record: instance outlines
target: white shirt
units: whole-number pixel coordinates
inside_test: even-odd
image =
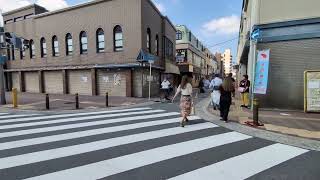
[[[185,95],[186,96],[190,95],[191,97],[192,93],[192,85],[189,83],[187,83],[185,89],[182,89],[180,85],[179,86],[177,90],[179,92],[181,92],[181,95]]]
[[[211,82],[209,88],[212,88],[216,86],[220,86],[223,82],[221,78],[217,77],[215,77]]]
[[[169,89],[170,83],[168,80],[164,80],[161,84],[162,88],[165,89]]]
[[[207,79],[206,78],[203,82],[205,88],[209,88],[210,84],[210,81]]]

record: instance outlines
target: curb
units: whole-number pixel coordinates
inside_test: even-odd
[[[197,112],[196,110],[197,115],[204,119],[222,127],[236,131],[247,135],[280,143],[301,148],[306,149],[317,151],[320,151],[320,141],[309,139],[282,134],[277,133],[264,130],[260,129],[256,129],[236,123],[232,122],[228,123],[224,123],[218,119],[220,118],[208,112],[207,108],[210,101],[210,100],[211,99],[207,98],[203,100],[196,104],[196,106]]]

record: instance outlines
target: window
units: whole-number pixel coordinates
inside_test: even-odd
[[[22,47],[20,50],[20,59],[23,60],[25,56],[25,51]]]
[[[47,57],[47,49],[46,42],[45,38],[41,38],[40,42],[41,50],[41,58]]]
[[[197,49],[199,46],[199,41],[197,39],[196,44]]]
[[[12,56],[12,60],[15,60],[15,50],[13,44],[11,47]]]
[[[158,35],[156,35],[155,44],[155,52],[158,57],[159,55],[159,39]]]
[[[97,51],[98,53],[106,51],[105,50],[105,38],[103,29],[99,28],[96,33],[96,39]]]
[[[182,38],[182,33],[179,29],[176,34],[176,40],[181,40]]]
[[[20,17],[18,17],[13,20],[16,22],[25,20],[24,19],[24,17],[22,16]]]
[[[11,60],[11,57],[10,46],[7,46],[7,60]]]
[[[29,48],[30,52],[30,58],[34,58],[35,56],[35,48],[34,41],[32,40],[30,40],[29,44],[30,50]]]
[[[165,58],[173,60],[173,44],[171,40],[170,40],[166,37],[164,37],[164,52],[165,50],[164,54]]]
[[[13,23],[13,19],[8,19],[10,20],[6,20],[4,23],[4,24]]]
[[[147,48],[149,53],[151,53],[151,31],[149,27],[147,30]]]
[[[53,46],[52,47],[53,56],[56,57],[58,57],[60,55],[59,48],[59,44],[57,36],[53,36],[52,41]]]
[[[190,31],[189,33],[189,41],[190,43],[192,39],[192,35]]]
[[[88,50],[88,44],[87,33],[84,31],[83,30],[80,34],[80,54],[87,54]]]
[[[29,14],[23,17],[26,19],[28,19],[33,17],[33,14]]]
[[[69,32],[66,36],[66,55],[68,56],[73,54],[73,45],[72,36]]]
[[[121,26],[117,25],[116,27],[115,25],[114,32],[114,51],[118,52],[119,51],[123,51],[123,34]]]

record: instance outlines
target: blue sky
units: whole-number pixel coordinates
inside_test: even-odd
[[[234,58],[236,57],[237,43],[237,39],[219,46],[211,47],[218,43],[237,38],[238,34],[239,24],[241,12],[242,0],[152,0],[164,15],[168,16],[173,23],[187,25],[191,30],[206,46],[210,48],[213,53],[217,51],[223,52],[227,48],[231,48]],[[53,10],[89,1],[87,0],[0,0],[0,9],[3,12],[24,6],[32,3],[36,3],[45,7],[49,10]]]

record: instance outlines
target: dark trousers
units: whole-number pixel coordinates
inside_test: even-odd
[[[221,96],[220,101],[220,115],[224,121],[227,121],[228,120],[228,116],[231,104],[231,95],[230,97],[228,96]]]

